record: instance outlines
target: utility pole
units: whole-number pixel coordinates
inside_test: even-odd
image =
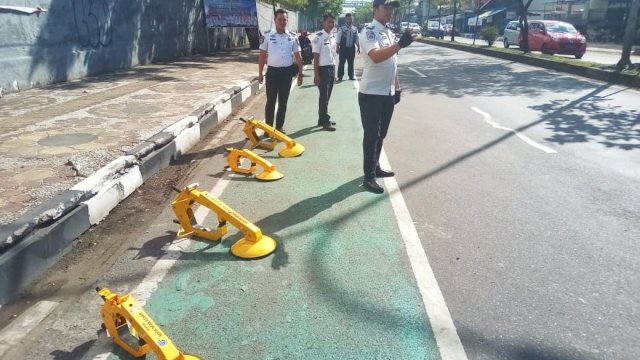
[[[457,2],[458,1],[454,0],[453,5],[454,6],[453,11],[453,16],[451,32],[451,42],[454,42],[455,40],[455,30],[456,20],[457,6]]]

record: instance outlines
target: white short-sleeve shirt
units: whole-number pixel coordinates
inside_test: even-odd
[[[336,65],[336,60],[337,56],[336,51],[336,39],[334,35],[330,34],[323,30],[317,33],[312,43],[312,53],[319,53],[319,66],[323,66]]]
[[[295,33],[287,31],[279,33],[274,29],[263,32],[264,38],[259,48],[267,52],[267,65],[271,67],[286,67],[292,65],[294,60],[293,57],[295,52],[300,52],[300,48],[298,40]]]
[[[363,72],[360,83],[360,92],[364,94],[381,95],[395,95],[395,81],[397,73],[397,54],[386,60],[376,64],[371,59],[368,54],[371,50],[385,48],[393,45],[397,42],[395,36],[391,30],[381,23],[374,19],[371,24],[363,28],[361,32],[359,41],[361,48],[364,52],[364,63]]]

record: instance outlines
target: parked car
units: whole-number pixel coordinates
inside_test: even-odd
[[[422,28],[419,24],[415,23],[409,23],[408,28],[411,32],[420,33],[421,33]]]
[[[438,21],[428,21],[427,24],[426,31],[423,31],[423,35],[429,36],[442,39],[444,38],[444,30],[442,26]]]
[[[406,31],[409,27],[409,22],[401,22],[400,25],[399,29],[400,33],[402,33]]]
[[[536,51],[540,51],[544,54],[555,54],[572,55],[577,59],[581,59],[586,51],[587,43],[586,38],[581,34],[569,23],[560,21],[542,20],[529,21],[528,41],[530,50]]]
[[[520,26],[518,21],[510,21],[506,26],[504,30],[503,40],[504,48],[508,48],[512,45],[519,46],[520,36]]]

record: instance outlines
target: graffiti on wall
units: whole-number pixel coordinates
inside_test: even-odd
[[[113,39],[111,23],[112,12],[106,0],[72,0],[75,24],[78,40],[82,47],[90,47],[94,49],[110,46]]]

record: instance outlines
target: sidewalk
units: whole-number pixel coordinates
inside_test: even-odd
[[[258,84],[253,78],[257,72],[257,51],[246,50],[222,51],[213,55],[180,59],[169,63],[143,66],[98,77],[6,95],[0,99],[0,191],[4,194],[0,201],[0,304],[5,302],[8,295],[36,275],[30,266],[38,262],[37,268],[42,269],[59,258],[74,238],[107,215],[111,208],[170,160],[186,150],[218,122],[227,117],[235,107],[258,90]],[[19,261],[23,273],[16,277],[10,267]],[[72,228],[53,228],[64,219]],[[123,184],[117,178],[128,178]],[[103,199],[95,200],[101,194]]]

